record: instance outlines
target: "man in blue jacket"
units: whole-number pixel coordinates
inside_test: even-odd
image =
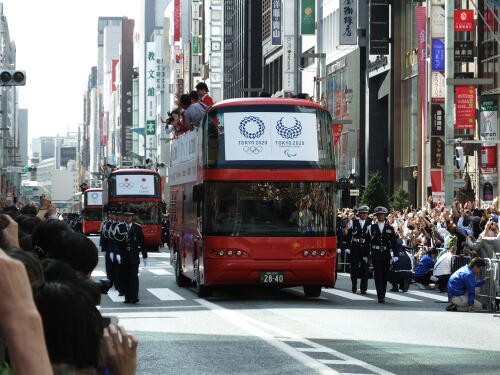
[[[437,257],[438,253],[437,249],[432,248],[422,257],[420,261],[417,265],[414,276],[415,281],[427,287],[430,283],[430,277],[432,276],[435,263],[434,259]]]
[[[475,288],[483,285],[488,278],[480,280],[475,280],[475,275],[480,274],[481,270],[486,265],[483,259],[476,257],[471,260],[470,264],[459,269],[451,276],[448,282],[448,296],[449,294],[451,304],[446,309],[449,311],[466,311],[470,312],[482,309],[482,305],[479,301],[475,300]]]

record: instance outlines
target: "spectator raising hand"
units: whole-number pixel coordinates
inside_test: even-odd
[[[0,300],[0,330],[4,333],[14,374],[31,374],[44,375],[53,374],[45,344],[42,322],[34,302],[31,288],[25,267],[22,263],[9,257],[4,251],[0,249],[0,289],[2,293]]]
[[[104,329],[104,340],[107,364],[112,375],[133,375],[136,373],[137,357],[137,352],[138,340],[132,335],[127,333],[123,327],[111,324]]]

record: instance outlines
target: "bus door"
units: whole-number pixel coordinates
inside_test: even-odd
[[[197,229],[198,224],[197,215],[197,208],[196,204],[193,200],[193,187],[196,183],[189,183],[184,185],[183,216],[183,230],[182,234],[183,252],[183,263],[184,267],[183,271],[186,276],[190,277],[194,277],[194,262],[197,258],[196,249],[197,243],[200,239],[199,233]]]

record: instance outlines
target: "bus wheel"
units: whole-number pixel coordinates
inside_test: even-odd
[[[320,297],[321,293],[321,286],[315,285],[305,285],[303,286],[305,297],[316,297],[314,298]]]
[[[189,286],[189,279],[186,278],[182,273],[182,271],[178,252],[177,251],[174,255],[175,271],[175,278],[176,282],[179,287],[185,287]]]
[[[197,260],[196,259],[194,273],[195,271],[196,288],[196,292],[199,298],[206,298],[211,296],[212,294],[212,288],[201,284],[201,281],[199,269],[199,260]]]

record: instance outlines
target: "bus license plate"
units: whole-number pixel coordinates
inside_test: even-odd
[[[269,284],[270,283],[283,283],[284,281],[284,272],[280,271],[264,271],[260,273],[260,282],[263,283]]]

